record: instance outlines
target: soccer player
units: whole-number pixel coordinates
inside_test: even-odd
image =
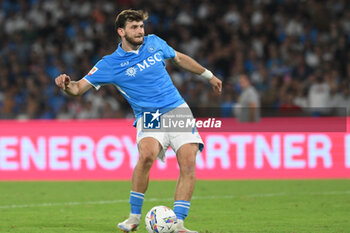
[[[196,233],[185,228],[183,222],[187,215],[190,207],[190,203],[195,183],[195,162],[197,152],[203,148],[203,143],[198,133],[164,132],[142,132],[142,122],[144,111],[149,108],[157,109],[163,114],[174,109],[181,108],[190,109],[173,84],[170,77],[165,68],[165,60],[169,59],[181,68],[201,76],[209,81],[215,91],[220,95],[223,83],[209,71],[188,56],[176,51],[163,40],[155,35],[145,36],[144,27],[144,21],[148,18],[147,14],[141,10],[124,10],[116,18],[116,29],[121,41],[115,52],[102,58],[90,71],[87,75],[78,81],[72,81],[68,75],[62,74],[55,79],[56,84],[68,94],[74,96],[81,95],[92,87],[99,89],[101,85],[110,84],[114,85],[128,101],[133,109],[136,119],[134,125],[137,129],[137,139],[139,154],[139,158],[133,172],[130,199],[131,211],[128,219],[118,224],[118,228],[125,232],[136,231],[140,223],[142,205],[149,180],[149,172],[156,158],[164,158],[165,152],[170,145],[176,154],[180,170],[175,193],[174,211],[179,221],[175,233]]]

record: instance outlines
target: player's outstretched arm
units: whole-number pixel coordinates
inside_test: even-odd
[[[68,75],[64,74],[60,74],[55,80],[56,85],[66,92],[68,94],[74,96],[78,96],[83,94],[87,91],[92,87],[91,84],[84,79],[80,79],[79,81],[71,81],[71,79]]]
[[[186,70],[201,76],[209,80],[209,81],[213,88],[216,93],[221,94],[222,87],[222,83],[220,79],[219,79],[209,71],[192,58],[184,54],[177,51],[176,50],[176,55],[172,60],[176,65]]]

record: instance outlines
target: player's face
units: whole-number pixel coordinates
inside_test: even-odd
[[[144,25],[143,21],[135,22],[137,21],[128,21],[126,24],[124,33],[125,33],[124,37],[127,42],[135,46],[141,45],[143,43],[144,39]]]
[[[247,79],[243,76],[242,75],[239,79],[239,83],[240,85],[243,89],[249,86],[249,83]]]

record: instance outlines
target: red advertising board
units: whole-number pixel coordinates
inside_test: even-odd
[[[136,139],[136,130],[132,125],[132,120],[117,119],[119,120],[85,120],[51,121],[40,120],[28,121],[0,121],[0,180],[125,180],[131,178],[133,168],[137,162],[138,154]],[[304,122],[309,122],[310,118],[306,119],[300,118],[267,118],[258,123],[241,124],[233,121],[224,123],[235,129],[235,123],[238,129],[249,129],[251,130],[226,130],[214,132],[206,131],[200,132],[206,147],[197,157],[197,179],[279,179],[312,178],[350,178],[350,141],[349,118],[345,119],[344,128],[340,127],[335,130],[313,130],[293,130],[293,121],[300,126]],[[165,163],[156,160],[151,172],[151,179],[176,179],[179,173],[175,153],[168,149]],[[334,125],[335,121],[330,118],[317,118],[318,124],[323,125]],[[289,129],[283,131],[273,130],[267,131],[270,127],[266,127],[273,122],[275,129]],[[254,131],[254,129],[265,129]]]

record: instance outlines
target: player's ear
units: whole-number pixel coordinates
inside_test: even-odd
[[[125,34],[125,30],[124,29],[120,27],[120,28],[117,29],[117,32],[120,37],[123,37]]]

